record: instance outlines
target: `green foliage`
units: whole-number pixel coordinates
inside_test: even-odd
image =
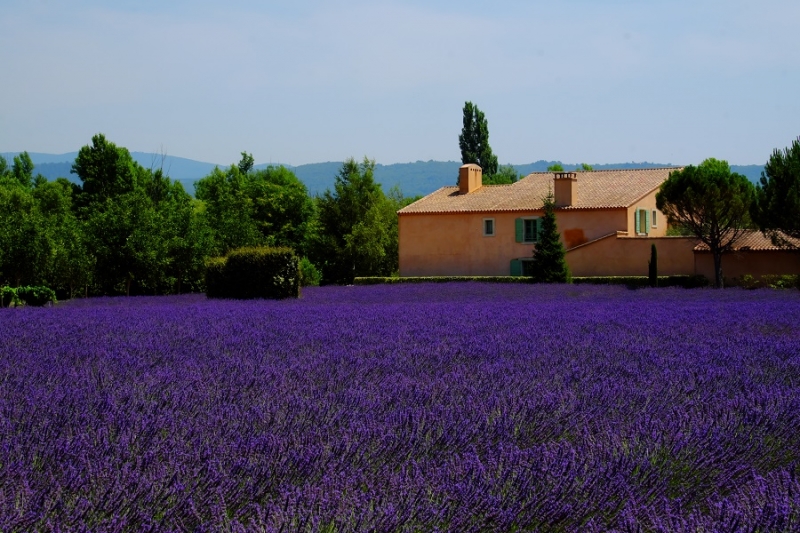
[[[754,289],[763,287],[775,289],[800,289],[800,275],[763,275],[760,279],[748,274],[746,274],[734,282],[738,286],[748,289]]]
[[[253,217],[252,201],[246,191],[246,176],[241,174],[238,167],[232,165],[226,171],[216,168],[207,176],[197,182],[195,186],[196,197],[203,202],[204,207],[202,212],[208,226],[213,229],[212,236],[212,254],[223,255],[234,248],[263,244]]]
[[[531,263],[532,281],[540,283],[570,283],[571,276],[565,257],[565,250],[559,235],[556,222],[554,197],[551,190],[543,200],[544,204],[543,208],[544,212],[541,222],[541,228]]]
[[[9,307],[14,306],[21,305],[21,302],[18,297],[17,293],[17,289],[9,286],[2,286],[0,289],[0,307]]]
[[[44,286],[25,286],[16,289],[16,294],[19,300],[26,305],[39,307],[56,303],[56,295],[54,290]]]
[[[14,157],[11,172],[13,178],[26,188],[30,188],[33,184],[33,175],[34,165],[27,151],[25,151]]]
[[[683,227],[691,231],[693,235],[708,246],[714,258],[715,272],[715,286],[721,288],[723,284],[722,268],[721,263],[723,253],[728,252],[750,226],[750,213],[756,190],[747,178],[731,171],[727,162],[711,158],[704,161],[697,167],[689,166],[680,171],[672,172],[656,196],[657,206],[667,217],[670,224]]]
[[[320,272],[312,262],[307,257],[301,257],[299,264],[299,274],[300,278],[299,281],[301,287],[310,286],[319,286],[322,279],[322,276]]]
[[[241,154],[241,159],[237,166],[239,170],[240,174],[245,175],[249,173],[253,169],[254,165],[254,160],[253,155],[244,151]]]
[[[432,276],[410,277],[381,277],[355,277],[353,285],[360,285],[394,284],[417,283],[436,283],[459,282],[479,282],[502,283],[529,283],[528,278],[517,276]]]
[[[529,279],[522,276],[425,276],[423,277],[358,277],[354,279],[354,285],[396,284],[416,283],[479,282],[502,283],[529,283]],[[650,281],[648,276],[597,276],[595,277],[571,277],[572,283],[577,284],[624,285],[633,288],[648,287]],[[706,287],[710,282],[703,276],[674,275],[672,276],[659,276],[658,281],[659,287],[674,287],[693,288]]]
[[[593,171],[593,167],[590,165],[586,163],[581,163],[579,168],[578,170],[585,172],[591,172]]]
[[[489,142],[489,134],[487,121],[483,112],[475,105],[468,101],[466,101],[463,110],[463,121],[462,132],[459,136],[459,143],[463,164],[473,163],[479,165],[482,169],[484,180],[489,179],[498,172],[498,162],[497,157],[493,155]]]
[[[206,274],[208,297],[215,298],[253,299],[258,298],[280,299],[299,296],[299,270],[297,257],[290,248],[248,247],[231,251],[223,261],[217,260],[208,262]]]
[[[226,271],[225,272],[226,257],[214,257],[206,260],[205,280],[206,294],[207,298],[223,298],[231,292],[227,284]]]
[[[335,191],[313,201],[304,185],[290,170],[277,166],[255,171],[253,156],[245,151],[239,164],[215,170],[197,184],[197,200],[190,198],[180,183],[172,181],[161,169],[146,169],[134,162],[128,151],[98,134],[78,154],[71,170],[80,178],[81,186],[62,178],[49,182],[35,172],[27,152],[14,157],[13,167],[0,157],[0,282],[13,286],[38,285],[52,287],[61,298],[81,294],[162,294],[204,290],[207,274],[206,259],[246,246],[287,246],[303,257],[302,284],[349,282],[354,274],[390,274],[398,270],[398,232],[396,211],[414,200],[404,198],[397,188],[385,195],[373,178],[374,162],[366,160],[361,166],[352,161],[342,166]]]
[[[547,171],[550,172],[563,172],[564,168],[562,164],[560,163],[555,163],[547,167]]]
[[[305,241],[309,226],[314,215],[314,205],[304,184],[287,168],[282,166],[268,168],[252,172],[247,178],[246,193],[251,203],[253,220],[263,242],[270,246],[284,246],[292,248],[302,254],[305,250]]]
[[[7,307],[24,305],[40,307],[49,304],[56,304],[56,292],[46,286],[26,286],[14,288],[8,286],[4,286],[0,288],[0,307]]]
[[[649,285],[654,288],[658,286],[658,275],[657,252],[657,248],[654,242],[651,246],[651,254],[650,259],[648,263],[648,269]]]
[[[753,217],[764,234],[771,237],[773,242],[777,245],[792,245],[783,237],[780,232],[800,240],[800,139],[792,142],[791,146],[781,151],[776,149],[767,162],[756,189],[756,200],[753,205]]]
[[[522,176],[516,171],[512,165],[502,165],[496,174],[483,177],[483,184],[511,184],[517,182]]]
[[[0,189],[0,272],[7,283],[14,286],[24,284],[39,283],[47,268],[51,246],[48,237],[47,223],[31,190],[12,178],[6,177],[1,180]]]
[[[107,141],[103,133],[93,136],[91,146],[87,145],[81,148],[70,171],[77,175],[82,183],[79,205],[87,206],[96,202],[103,203],[120,195],[133,191],[141,168],[132,158],[127,149],[117,147],[114,143]]]
[[[650,278],[647,276],[595,276],[591,277],[572,277],[572,284],[623,285],[632,288],[641,288],[650,286]],[[707,287],[709,283],[708,279],[701,275],[674,275],[670,276],[658,276],[658,287],[673,287],[694,288]]]
[[[314,214],[314,206],[305,186],[291,171],[282,166],[252,171],[252,156],[243,151],[243,159],[238,166],[231,165],[225,172],[217,168],[196,184],[196,197],[204,202],[203,216],[211,229],[212,249],[215,254],[223,255],[234,248],[259,245],[288,246],[302,253],[305,249],[307,236]]]
[[[397,212],[402,202],[402,194],[396,189],[387,197],[373,178],[375,162],[366,158],[360,164],[351,158],[344,162],[334,184],[334,191],[327,191],[317,199],[318,224],[310,252],[310,259],[322,268],[322,283],[350,284],[356,276],[388,275],[397,270],[398,259]]]

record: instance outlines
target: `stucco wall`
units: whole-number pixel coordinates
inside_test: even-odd
[[[750,275],[757,279],[765,275],[800,274],[800,252],[770,250],[772,251],[739,251],[722,255],[722,267],[723,275],[726,284],[737,284],[737,279],[745,275]],[[705,276],[713,282],[714,277],[713,255],[709,252],[697,252],[695,256],[697,273]]]
[[[651,244],[655,244],[658,252],[658,275],[693,275],[695,270],[695,263],[693,249],[696,244],[695,239],[684,237],[633,237],[612,235],[569,251],[565,256],[573,276],[638,276],[647,275],[651,249]]]
[[[667,226],[666,216],[656,208],[656,195],[659,190],[655,190],[639,200],[629,207],[627,216],[628,224],[626,230],[630,236],[635,236],[635,217],[637,209],[647,209],[650,213],[651,224],[647,231],[648,237],[661,237],[666,236]],[[657,210],[655,226],[653,226],[652,217],[652,210]]]
[[[527,258],[532,256],[534,245],[515,242],[515,219],[530,216],[541,216],[541,211],[530,212],[451,214],[407,214],[399,216],[399,267],[401,276],[460,275],[509,275],[511,259]],[[556,210],[557,223],[565,245],[569,248],[627,227],[627,209],[622,209],[608,210]],[[492,217],[495,221],[495,237],[483,236],[483,220]]]

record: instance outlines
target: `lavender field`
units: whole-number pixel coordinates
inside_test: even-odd
[[[593,532],[800,532],[800,295],[797,291],[631,290],[615,287],[462,284],[306,288],[298,301],[210,301],[201,296],[75,300],[50,308],[0,309],[0,531],[158,531]]]

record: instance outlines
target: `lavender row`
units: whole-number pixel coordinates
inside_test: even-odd
[[[800,525],[800,301],[796,293],[764,291],[631,290],[615,287],[516,286],[469,284],[311,288],[298,301],[210,302],[200,297],[98,299],[72,302],[50,309],[11,309],[0,313],[0,531],[616,531],[798,531]]]

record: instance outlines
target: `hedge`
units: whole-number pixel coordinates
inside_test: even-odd
[[[356,277],[354,280],[354,285],[396,284],[403,283],[434,283],[457,282],[466,282],[470,281],[481,282],[504,283],[530,283],[530,278],[521,276],[425,276],[423,277]]]
[[[24,305],[40,307],[50,303],[54,304],[57,301],[55,292],[47,286],[26,286],[14,288],[6,286],[0,289],[0,306],[5,307]]]
[[[649,276],[595,276],[593,277],[573,277],[573,284],[625,285],[632,288],[645,287],[650,286],[650,280]],[[673,275],[671,276],[657,276],[657,283],[658,287],[675,287],[692,288],[705,287],[709,285],[709,281],[705,276],[699,275]]]
[[[250,299],[259,298],[279,299],[299,296],[299,274],[298,259],[291,248],[248,247],[233,250],[224,258],[216,258],[208,261],[206,265],[206,295],[210,298]]]
[[[207,298],[224,298],[229,291],[226,282],[225,272],[226,258],[224,257],[209,258],[206,262],[206,270],[205,274],[206,294]]]
[[[470,281],[479,282],[506,283],[531,283],[531,278],[524,276],[426,276],[422,277],[356,277],[353,284],[358,285],[392,284],[405,283],[429,283],[462,282]],[[576,284],[614,284],[625,285],[629,287],[649,287],[649,276],[605,276],[603,277],[573,277],[572,282]],[[665,287],[675,286],[688,288],[703,287],[708,286],[708,280],[703,276],[658,276],[658,287]]]

